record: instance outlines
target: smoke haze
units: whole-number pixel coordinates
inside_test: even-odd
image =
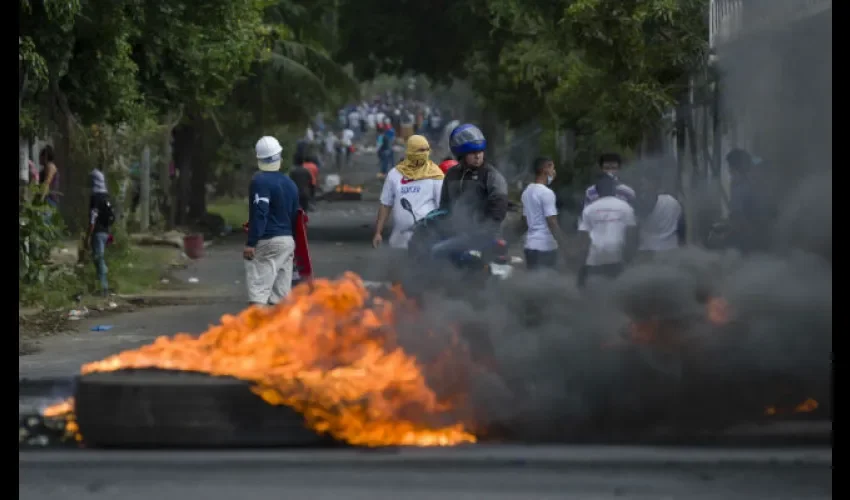
[[[425,296],[422,314],[404,329],[403,345],[426,362],[445,349],[453,349],[453,330],[458,326],[473,352],[492,351],[492,359],[476,359],[453,371],[455,385],[464,380],[470,395],[466,408],[478,426],[510,421],[520,436],[550,436],[615,417],[677,420],[688,414],[730,415],[738,411],[756,418],[767,404],[793,404],[811,396],[827,404],[832,345],[831,12],[782,31],[759,35],[758,42],[729,45],[718,50],[723,92],[724,151],[741,146],[764,161],[756,180],[759,191],[771,194],[777,208],[774,226],[765,231],[767,253],[743,257],[735,251],[713,252],[697,248],[680,249],[653,262],[631,266],[621,277],[593,293],[578,293],[573,275],[521,273],[510,281],[452,296]],[[634,355],[599,347],[627,329],[631,322],[657,317],[702,347],[684,357],[657,352]],[[712,325],[707,319],[705,300],[720,296],[729,303],[730,322],[723,326]],[[638,178],[644,169],[659,167],[665,160],[651,159],[627,167]],[[690,194],[698,211],[702,200],[718,199],[707,190]],[[436,385],[446,393],[455,389],[444,378]],[[437,280],[436,268],[427,278]]]

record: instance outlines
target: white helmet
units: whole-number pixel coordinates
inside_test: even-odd
[[[260,138],[256,145],[256,154],[258,161],[258,166],[261,171],[278,171],[280,168],[282,148],[278,140],[270,136],[265,136]]]

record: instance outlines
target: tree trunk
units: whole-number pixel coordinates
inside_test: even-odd
[[[200,220],[206,213],[206,187],[208,176],[208,160],[203,152],[203,138],[196,143],[196,147],[193,156],[193,167],[190,186],[188,210],[189,210],[189,221],[195,221]]]
[[[140,198],[139,202],[140,216],[140,231],[145,232],[149,229],[150,221],[150,208],[151,166],[151,151],[149,146],[144,146],[140,166]]]
[[[191,179],[193,172],[193,155],[197,138],[196,130],[191,119],[189,123],[176,127],[174,131],[173,154],[175,166],[178,171],[177,189],[174,204],[176,208],[174,221],[176,225],[186,225],[187,219],[188,207],[191,189]]]
[[[72,117],[60,111],[58,115],[58,133],[54,134],[53,140],[55,159],[59,177],[59,190],[62,194],[59,198],[59,208],[69,232],[73,233],[82,229],[84,225],[81,220],[84,210],[83,202],[85,185],[83,173],[79,171],[73,160],[71,137],[73,128]]]
[[[222,137],[214,122],[207,120],[198,124],[198,131],[193,158],[193,173],[191,183],[191,191],[189,205],[190,220],[194,221],[202,219],[207,213],[207,188],[210,178],[210,165],[214,160]]]

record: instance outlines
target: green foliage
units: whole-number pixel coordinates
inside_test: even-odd
[[[280,139],[286,151],[291,151],[295,141],[303,132],[303,127],[312,114],[324,108],[358,96],[359,88],[354,76],[332,59],[329,49],[336,41],[333,2],[328,0],[307,1],[281,0],[266,9],[261,30],[263,37],[263,49],[259,57],[252,65],[247,77],[239,81],[223,104],[213,110],[211,114],[221,126],[222,137],[225,142],[220,149],[218,171],[229,177],[234,173],[225,171],[235,163],[243,163],[243,152],[250,151],[258,136],[270,134]],[[290,124],[299,124],[297,134],[293,135]]]
[[[491,12],[515,34],[534,34],[534,39],[519,39],[505,46],[501,61],[503,70],[513,75],[517,81],[529,83],[543,96],[546,105],[564,126],[613,134],[621,146],[635,146],[647,131],[657,126],[661,115],[674,104],[687,88],[688,77],[700,63],[707,47],[706,15],[708,2],[704,0],[659,0],[643,1],[597,0],[561,0],[554,2],[530,1],[521,4],[512,0],[488,0]]]
[[[342,3],[342,48],[339,56],[354,62],[359,73],[370,77],[379,71],[393,72],[414,71],[436,78],[455,76],[467,78],[490,106],[513,124],[541,117],[562,127],[576,129],[581,137],[599,135],[602,143],[612,136],[621,148],[635,146],[685,91],[689,74],[702,63],[707,46],[707,0],[476,0],[465,2],[420,3],[400,1],[388,4],[379,0],[352,0]],[[436,17],[423,11],[427,10],[442,13]]]
[[[263,45],[262,17],[265,8],[272,4],[273,0],[169,0],[143,3],[137,13],[140,32],[134,45],[133,58],[139,69],[139,82],[147,103],[164,112],[168,112],[178,105],[184,105],[190,110],[198,111],[221,104],[238,80],[243,77],[257,57]]]
[[[24,285],[38,284],[43,285],[50,279],[51,269],[50,263],[51,253],[56,247],[64,233],[62,221],[58,214],[48,205],[40,203],[24,202],[19,206],[19,282]]]

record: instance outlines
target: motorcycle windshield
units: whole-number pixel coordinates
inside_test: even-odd
[[[443,217],[448,215],[448,211],[444,209],[435,209],[428,213],[424,218],[426,220],[431,220]]]

